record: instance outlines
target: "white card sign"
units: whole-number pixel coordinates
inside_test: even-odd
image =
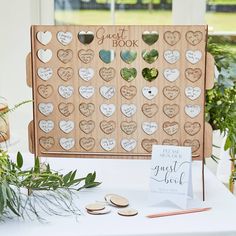
[[[149,198],[151,205],[155,205],[161,203],[165,201],[171,202],[181,208],[187,208],[187,203],[188,197],[192,197],[192,184],[191,161],[191,147],[185,147],[162,145],[153,145],[152,154],[151,166],[150,185],[150,198]]]

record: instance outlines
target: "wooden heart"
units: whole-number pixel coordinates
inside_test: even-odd
[[[163,129],[167,134],[171,136],[178,132],[179,126],[180,125],[176,122],[164,122],[163,125]]]
[[[200,79],[200,78],[202,74],[202,72],[200,68],[187,68],[185,71],[185,77],[190,81],[194,83],[195,82]]]
[[[38,91],[39,95],[46,99],[47,98],[48,98],[52,95],[53,91],[53,87],[50,85],[41,85],[39,86],[38,87]]]
[[[185,88],[185,95],[191,100],[196,100],[201,94],[201,88],[199,87],[195,87],[189,86]]]
[[[149,135],[150,135],[154,134],[157,130],[158,128],[158,124],[155,122],[143,122],[142,124],[142,128],[145,133]]]
[[[126,134],[129,135],[135,132],[137,128],[137,123],[133,121],[123,121],[120,126],[122,131]]]
[[[173,46],[178,43],[181,37],[181,36],[180,32],[176,31],[170,32],[172,31],[166,31],[164,34],[164,38],[165,42],[171,46]]]
[[[94,74],[94,69],[92,68],[80,68],[79,70],[79,74],[80,78],[81,78],[85,81],[87,82],[91,80],[94,76],[95,72]]]
[[[178,146],[179,145],[179,141],[176,139],[164,139],[162,143],[164,145],[169,145]]]
[[[153,145],[157,145],[158,143],[159,142],[155,139],[143,139],[141,143],[142,146],[144,150],[150,153],[152,152],[152,147]]]
[[[92,97],[95,91],[95,88],[92,86],[83,86],[79,87],[79,92],[82,97],[86,99],[88,99]]]
[[[45,81],[49,80],[52,76],[53,74],[53,70],[50,68],[44,68],[40,67],[39,69],[38,67],[37,73],[40,78]]]
[[[123,114],[127,117],[131,117],[136,113],[137,109],[136,105],[134,104],[122,104],[121,106],[121,110]]]
[[[68,120],[69,121],[62,120],[59,122],[59,126],[62,131],[67,134],[71,132],[74,128],[74,121]]]
[[[100,126],[101,130],[106,134],[110,134],[114,132],[116,125],[117,124],[113,121],[107,121],[103,120],[105,121],[101,121]]]
[[[94,129],[95,127],[95,122],[92,120],[87,120],[89,121],[83,120],[79,122],[79,126],[82,131],[87,134],[91,133]]]
[[[196,152],[200,147],[200,142],[196,139],[192,140],[188,139],[184,141],[183,145],[186,146],[193,148],[192,149],[192,153]]]
[[[179,78],[180,72],[179,70],[175,68],[174,69],[170,69],[168,68],[164,70],[163,74],[166,80],[170,81],[168,82],[173,82],[177,80]]]
[[[147,116],[149,118],[153,117],[158,111],[158,107],[157,105],[153,103],[154,104],[147,104],[147,103],[142,106],[142,111],[146,117]]]
[[[66,117],[70,116],[73,112],[74,110],[74,105],[71,103],[62,103],[64,102],[60,103],[58,106],[58,110],[59,108],[60,113]]]
[[[163,106],[163,110],[164,114],[170,118],[172,118],[176,116],[179,112],[179,106],[176,104],[171,104],[173,105],[169,104],[166,104]]]
[[[93,103],[81,103],[79,106],[79,110],[83,115],[87,117],[93,114],[93,113],[95,109],[95,107]]]
[[[111,63],[115,58],[115,51],[113,50],[103,50],[103,49],[99,51],[99,56],[102,61],[107,64]]]
[[[155,98],[158,93],[158,88],[153,86],[151,87],[149,87],[145,86],[144,88],[143,86],[142,92],[143,96],[149,100],[151,100]]]
[[[38,108],[41,114],[45,115],[43,116],[48,116],[53,112],[54,108],[53,104],[51,103],[39,103]]]
[[[189,104],[185,106],[185,112],[190,118],[194,118],[198,116],[200,114],[201,110],[201,109],[200,105],[193,105]]]
[[[40,49],[37,51],[37,55],[40,61],[43,61],[41,62],[46,63],[50,61],[52,57],[52,51],[49,49]]]
[[[69,49],[63,50],[65,49],[60,49],[59,51],[58,49],[57,55],[60,61],[64,63],[65,64],[71,61],[73,57],[73,51]]]
[[[60,67],[57,71],[58,76],[64,81],[66,82],[70,80],[73,76],[73,69],[71,67],[63,68],[65,67]]]
[[[185,36],[187,41],[192,45],[195,46],[201,42],[202,41],[203,35],[201,31],[188,31]]]
[[[103,138],[102,140],[101,138],[100,144],[102,148],[106,151],[110,151],[115,148],[116,144],[116,143],[115,139],[111,138],[107,139],[109,138]]]
[[[78,51],[78,56],[81,61],[86,64],[90,63],[93,59],[94,55],[94,51],[90,49],[85,50],[83,49],[82,49]]]
[[[120,71],[121,77],[128,82],[130,82],[135,79],[135,78],[137,75],[137,70],[134,68],[122,68]]]
[[[80,145],[84,150],[89,151],[93,149],[95,145],[95,139],[91,137],[87,138],[84,137],[79,140]]]
[[[87,45],[91,43],[94,39],[94,33],[91,31],[86,31],[88,32],[82,31],[81,30],[78,34],[78,38],[81,43]]]
[[[135,149],[136,145],[137,145],[137,141],[134,139],[122,139],[121,141],[121,145],[124,150],[128,152],[133,151],[131,150]]]
[[[105,115],[107,117],[108,117],[112,116],[115,111],[115,105],[113,104],[103,104],[100,106],[100,110],[104,116]]]
[[[145,49],[142,51],[142,57],[144,60],[145,61],[150,64],[151,64],[157,60],[158,56],[159,55],[157,50],[153,49],[149,51]]]
[[[163,88],[163,92],[164,96],[170,100],[174,100],[179,94],[180,90],[177,86],[167,86]]]
[[[72,96],[74,90],[73,87],[68,85],[69,86],[66,86],[62,85],[58,87],[58,92],[62,97],[66,99]]]
[[[39,126],[42,131],[46,133],[47,133],[51,132],[54,128],[54,122],[51,120],[40,120],[39,122]]]
[[[130,64],[135,60],[137,56],[137,52],[136,51],[128,50],[122,50],[120,54],[121,59],[128,64]]]
[[[142,71],[142,75],[145,80],[149,82],[151,82],[157,78],[159,72],[158,71],[156,68],[144,68]]]
[[[106,85],[100,87],[100,94],[106,99],[111,99],[115,94],[115,87],[111,86],[104,86]]]
[[[186,58],[190,63],[195,64],[199,62],[201,60],[202,56],[202,52],[198,50],[192,51],[194,50],[190,50],[186,51]]]
[[[184,128],[186,132],[186,133],[192,136],[196,134],[200,131],[201,127],[200,123],[196,122],[190,123],[192,122],[187,122],[184,124]]]
[[[155,31],[150,31],[152,32],[146,31],[144,31],[142,35],[142,38],[144,42],[150,46],[154,44],[158,39],[159,37],[159,33]]]
[[[39,31],[36,35],[37,39],[41,44],[46,45],[51,41],[52,37],[52,35],[50,31],[46,31],[44,32]]]
[[[65,46],[71,43],[73,36],[71,32],[63,32],[61,31],[57,33],[57,39],[61,44]]]
[[[176,50],[167,50],[165,51],[164,52],[164,57],[167,62],[171,64],[175,64],[180,58],[180,52]]]
[[[137,94],[137,90],[136,87],[131,85],[132,86],[127,86],[125,85],[121,87],[120,91],[122,96],[127,99],[130,100]]]
[[[41,137],[39,140],[39,142],[40,146],[46,150],[49,150],[54,146],[55,142],[53,137]]]
[[[60,138],[59,142],[61,147],[65,150],[69,150],[73,148],[75,144],[75,142],[74,138]]]
[[[116,71],[115,70],[115,69],[111,67],[107,68],[103,67],[99,70],[99,74],[102,79],[107,82],[111,81],[115,76]]]

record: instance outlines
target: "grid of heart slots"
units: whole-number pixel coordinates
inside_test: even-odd
[[[32,32],[33,84],[35,107],[34,111],[35,137],[38,155],[50,153],[70,153],[78,154],[95,153],[111,155],[148,156],[151,152],[153,144],[176,145],[191,146],[193,157],[197,159],[203,157],[204,135],[204,112],[206,27],[202,26],[32,26]]]

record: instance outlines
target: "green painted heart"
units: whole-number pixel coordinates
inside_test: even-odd
[[[142,51],[142,57],[146,62],[150,64],[157,60],[158,56],[159,55],[157,50],[153,49],[149,51],[145,49]]]
[[[120,54],[121,57],[123,61],[127,63],[127,64],[131,64],[136,58],[137,57],[137,53],[136,51],[122,50]]]
[[[134,80],[137,75],[137,70],[134,68],[122,68],[120,71],[120,73],[123,79],[127,81],[128,82],[132,81],[133,80]]]
[[[115,54],[114,50],[103,50],[103,49],[99,51],[99,56],[102,61],[107,64],[111,63],[114,59],[115,58]]]
[[[142,37],[143,41],[150,46],[152,45],[158,40],[159,36],[158,32],[154,31],[150,32],[149,31],[145,31],[144,33],[143,31]]]
[[[142,75],[144,78],[146,80],[150,82],[156,79],[158,75],[159,72],[158,71],[156,68],[150,68],[152,69],[148,68],[144,68],[142,71]]]

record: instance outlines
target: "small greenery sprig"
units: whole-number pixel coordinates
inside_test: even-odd
[[[96,177],[96,172],[87,174],[85,177],[80,178],[76,178],[77,170],[68,173],[64,175],[52,170],[49,164],[40,164],[39,158],[35,158],[34,166],[28,170],[23,170],[23,158],[20,152],[17,153],[16,162],[11,161],[6,151],[0,150],[0,221],[13,216],[12,214],[19,217],[24,218],[27,216],[30,218],[36,217],[37,219],[42,220],[40,213],[42,211],[50,215],[52,214],[60,215],[66,213],[80,214],[77,207],[73,202],[73,198],[76,197],[75,192],[87,188],[97,187],[100,183],[95,181]],[[29,195],[24,194],[20,191],[27,188]]]

